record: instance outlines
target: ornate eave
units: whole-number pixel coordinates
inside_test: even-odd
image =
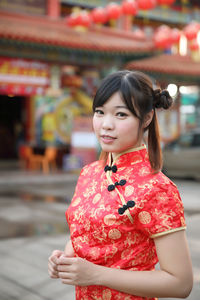
[[[200,62],[194,61],[191,56],[184,56],[176,55],[162,54],[148,58],[145,58],[141,60],[136,60],[128,63],[125,67],[128,69],[133,70],[133,69],[143,71],[147,73],[155,78],[160,81],[169,82],[173,82],[179,85],[181,84],[188,85],[200,85]]]
[[[132,33],[109,28],[103,28],[93,27],[84,32],[73,29],[66,26],[63,19],[53,20],[46,17],[34,17],[15,14],[1,13],[0,14],[0,55],[15,56],[17,52],[20,57],[40,59],[50,61],[55,61],[64,62],[69,60],[72,63],[78,63],[82,64],[89,63],[94,64],[100,62],[108,63],[110,59],[116,61],[126,62],[131,59],[142,58],[151,55],[154,48],[153,42],[144,38],[138,38]]]

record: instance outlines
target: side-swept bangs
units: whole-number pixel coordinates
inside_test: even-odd
[[[140,82],[137,78],[137,76],[134,76],[134,72],[126,71],[119,71],[108,76],[103,80],[94,98],[93,105],[93,112],[98,107],[102,106],[108,101],[111,96],[117,92],[121,94],[122,99],[127,107],[132,113],[133,115],[137,117],[142,121],[145,114],[153,108],[151,107],[146,107],[149,102],[144,99],[143,87]]]
[[[96,108],[104,105],[108,100],[111,96],[120,90],[121,81],[121,77],[119,73],[115,74],[115,73],[106,77],[102,82],[100,86],[97,91],[93,101],[93,110],[94,112]]]

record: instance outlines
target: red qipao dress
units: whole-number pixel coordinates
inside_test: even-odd
[[[72,201],[66,213],[66,217],[69,225],[72,243],[76,256],[82,257],[91,262],[100,265],[112,268],[135,271],[154,270],[155,266],[158,261],[154,241],[156,237],[173,232],[185,229],[185,225],[183,205],[178,191],[176,186],[161,172],[154,174],[152,173],[145,145],[118,155],[112,163],[109,155],[106,167],[104,168],[101,161],[97,161],[84,167],[80,175]],[[103,286],[76,286],[76,299],[91,300],[122,300],[145,299],[151,300],[156,298],[139,297],[131,295]]]

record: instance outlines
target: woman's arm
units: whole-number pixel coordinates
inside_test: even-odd
[[[130,294],[143,297],[173,297],[184,298],[188,296],[192,288],[193,280],[192,267],[184,231],[181,231],[169,234],[155,239],[155,243],[160,265],[160,270],[152,271],[130,271],[104,267],[93,264],[81,258],[65,258],[61,257],[58,261],[59,262],[58,271],[63,283],[75,285],[99,285],[106,286],[113,289]]]
[[[64,250],[64,255],[69,257],[73,257],[74,255],[74,250],[72,245],[71,238],[67,243]]]
[[[118,270],[120,272],[115,272],[111,269],[107,272],[101,272],[100,283],[101,284],[132,294],[145,297],[177,297],[183,298],[188,296],[192,288],[193,280],[192,267],[184,231],[180,231],[175,233],[169,234],[155,239],[155,243],[160,266],[160,270],[154,271],[143,271],[129,272]]]

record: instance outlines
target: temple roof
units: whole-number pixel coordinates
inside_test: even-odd
[[[126,65],[126,68],[130,70],[138,70],[143,71],[151,75],[160,81],[164,81],[168,82],[173,80],[176,84],[185,84],[189,85],[195,84],[200,85],[200,63],[193,60],[191,56],[184,56],[176,55],[163,54],[155,56],[149,58],[145,58],[140,60],[136,60],[131,62]]]
[[[4,39],[17,42],[25,42],[37,44],[47,45],[50,47],[62,47],[60,48],[100,53],[108,53],[112,55],[120,54],[120,55],[124,56],[132,54],[133,56],[141,56],[144,54],[149,54],[149,52],[153,51],[154,46],[152,41],[135,35],[134,33],[110,28],[99,28],[94,26],[87,31],[81,32],[66,26],[63,19],[55,20],[48,17],[38,17],[0,12],[0,39]]]

